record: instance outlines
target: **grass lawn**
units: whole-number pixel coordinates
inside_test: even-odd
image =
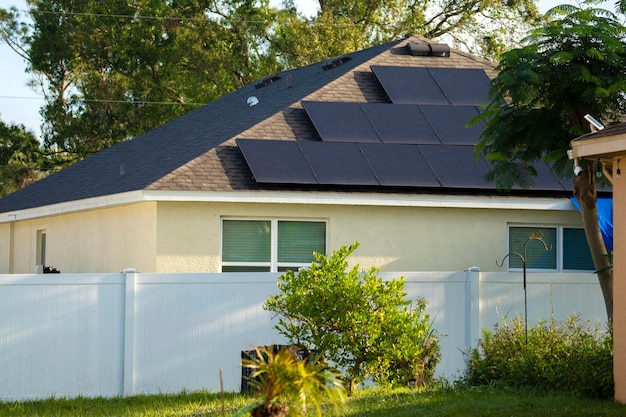
[[[366,390],[360,391],[349,400],[347,413],[349,417],[452,416],[509,417],[548,416],[552,417],[591,416],[626,416],[626,405],[620,405],[613,402],[583,399],[561,394],[546,394],[538,392],[482,388],[478,389],[443,389],[420,392],[405,390],[384,391]],[[107,399],[97,398],[93,399],[81,398],[69,400],[61,399],[51,399],[42,401],[12,402],[0,403],[0,416],[59,417],[166,417],[229,417],[252,401],[252,397],[235,394],[225,394],[223,407],[220,394],[198,392],[175,395],[143,396]]]

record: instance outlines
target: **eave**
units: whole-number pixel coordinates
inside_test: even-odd
[[[248,192],[200,192],[156,191],[142,190],[39,207],[0,214],[0,224],[52,216],[72,214],[87,211],[147,202],[181,202],[264,204],[278,204],[344,206],[414,207],[482,209],[573,211],[577,210],[568,198],[558,197],[532,198],[516,196],[486,196],[415,194],[351,193],[317,192],[282,192],[270,191]]]

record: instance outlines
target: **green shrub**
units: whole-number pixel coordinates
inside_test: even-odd
[[[496,325],[493,333],[485,329],[477,348],[470,351],[466,376],[466,380],[470,385],[501,384],[513,387],[531,387],[554,391],[565,391],[592,398],[611,398],[614,392],[613,379],[613,348],[611,329],[604,331],[598,327],[592,327],[588,322],[581,324],[576,316],[560,322],[553,320],[540,322],[536,327],[528,329],[527,338],[523,319],[518,318],[509,322],[505,319],[501,325]]]
[[[348,271],[346,258],[358,247],[358,242],[348,247],[343,247],[329,257],[315,253],[316,261],[309,268],[298,272],[288,271],[278,279],[279,294],[269,297],[263,308],[281,316],[276,329],[292,343],[316,350],[341,370],[344,375],[349,390],[369,376],[378,384],[404,385],[411,384],[423,386],[429,383],[440,358],[440,350],[436,332],[430,326],[429,316],[423,313],[427,302],[422,299],[413,304],[405,298],[403,278],[385,281],[377,276],[378,270],[358,271],[358,265]]]
[[[243,360],[242,365],[252,370],[249,384],[255,388],[260,400],[249,407],[251,417],[276,417],[288,415],[294,417],[302,417],[307,415],[307,409],[315,409],[315,416],[322,417],[322,403],[325,401],[333,406],[336,415],[341,415],[345,401],[344,387],[337,373],[318,360],[308,361],[299,359],[293,350],[286,348],[276,350],[269,348],[257,348],[255,358]]]

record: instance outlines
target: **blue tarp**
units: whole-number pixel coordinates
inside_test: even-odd
[[[597,197],[597,202],[596,202],[598,214],[599,224],[604,242],[609,251],[613,252],[613,201],[612,197]],[[576,198],[572,196],[571,199],[575,206],[580,212],[580,207]]]

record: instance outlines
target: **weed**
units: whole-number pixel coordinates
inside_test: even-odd
[[[522,319],[505,320],[500,324],[495,326],[494,331],[485,330],[477,348],[469,352],[466,382],[471,385],[493,384],[514,387],[529,387],[552,391],[564,391],[591,398],[611,398],[614,392],[613,381],[613,354],[612,331],[590,326],[589,322],[583,323],[576,317],[571,317],[563,321],[540,321],[536,327],[529,329],[527,343],[524,323]]]

